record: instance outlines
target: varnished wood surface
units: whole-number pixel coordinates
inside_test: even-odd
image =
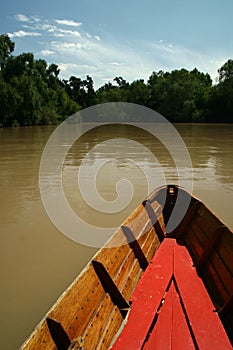
[[[109,296],[104,290],[90,262],[84,270],[58,300],[22,347],[21,350],[57,350],[49,333],[46,321],[46,317],[52,318],[61,324],[71,341],[79,337],[84,338],[84,348],[91,349],[108,349],[112,341],[122,324],[123,320],[121,313]],[[203,203],[180,188],[178,197],[185,200],[190,195],[190,205],[184,218],[178,227],[168,235],[177,238],[178,243],[186,246],[194,262],[217,311],[221,310],[220,316],[231,340],[233,341],[233,310],[232,306],[233,284],[233,234]],[[128,303],[143,273],[142,269],[120,227],[113,236],[99,252],[95,255],[94,259],[102,263],[110,276]],[[150,262],[160,244],[159,238],[153,226],[147,211],[142,204],[121,224],[130,228],[138,242],[146,258]],[[166,236],[166,229],[161,202],[161,194],[168,193],[166,187],[154,191],[147,199],[157,216],[161,228]],[[220,227],[224,227],[222,232],[216,239],[216,231]],[[173,201],[167,200],[167,204]],[[217,241],[212,244],[213,239]]]
[[[82,337],[86,348],[91,349],[107,349],[121,325],[123,320],[118,308],[114,305],[108,294],[104,291],[91,263],[90,263],[82,273],[64,293],[59,299],[46,316],[60,322],[69,337],[71,341],[78,337]],[[107,271],[118,287],[125,299],[129,300],[143,272],[120,227],[110,241],[97,253],[93,259],[103,263]],[[148,260],[150,261],[159,244],[158,238],[143,205],[140,205],[127,219],[123,224],[128,226],[132,231],[137,239],[143,252]],[[50,335],[48,329],[45,319],[43,319],[34,332],[21,348],[24,350],[49,350],[55,350],[56,348]],[[164,227],[160,208],[160,221]]]

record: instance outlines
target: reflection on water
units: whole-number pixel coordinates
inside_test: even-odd
[[[95,252],[95,249],[78,244],[70,240],[60,233],[49,220],[41,202],[38,184],[38,174],[41,155],[45,144],[54,127],[31,127],[11,129],[0,129],[0,214],[1,264],[0,273],[1,287],[0,291],[1,309],[0,330],[2,348],[8,350],[17,348],[22,342],[60,294],[80,271]],[[144,172],[153,178],[154,188],[161,181],[178,183],[178,175],[172,158],[164,146],[147,133],[127,126],[116,126],[98,128],[86,134],[70,148],[63,167],[63,184],[66,197],[73,210],[84,219],[99,226],[119,225],[123,220],[147,194],[148,186]],[[176,127],[182,136],[190,153],[193,165],[194,193],[204,202],[229,226],[233,228],[233,217],[231,213],[233,186],[233,164],[232,160],[233,142],[233,125],[191,125],[177,124]],[[133,200],[127,204],[128,184],[122,184],[124,208],[115,215],[111,214],[107,216],[101,212],[101,208],[91,208],[82,198],[78,185],[78,170],[84,159],[87,167],[86,178],[82,179],[87,186],[92,176],[92,169],[101,162],[107,161],[105,165],[100,169],[96,178],[96,188],[105,202],[117,200],[116,184],[125,177],[134,187]],[[190,169],[182,168],[183,177],[190,177]]]
[[[177,125],[177,129],[181,133],[183,138],[187,145],[192,158],[192,161],[195,174],[195,181],[200,181],[202,180],[212,182],[217,181],[221,183],[225,189],[229,188],[229,191],[233,189],[232,175],[233,171],[233,159],[232,155],[233,145],[233,125],[213,124],[215,125]]]
[[[168,152],[158,140],[157,141],[148,133],[135,127],[124,125],[109,125],[93,129],[81,137],[79,142],[75,143],[68,154],[64,164],[63,183],[66,196],[73,210],[83,219],[93,225],[97,225],[101,227],[114,227],[119,225],[135,208],[136,204],[140,202],[153,188],[158,186],[165,182],[165,180],[161,165],[170,163],[174,164]],[[112,214],[106,215],[106,209],[104,201],[117,201],[122,197],[122,203],[128,204],[119,206],[116,214],[114,209]],[[76,177],[79,167],[86,168],[81,179]],[[101,198],[94,197],[95,186]],[[86,202],[83,198],[86,192],[86,199],[91,198],[91,204]],[[149,188],[147,178],[154,179]],[[120,182],[120,181],[127,178],[128,184]],[[131,196],[131,192],[133,192],[133,200],[128,203]],[[79,188],[84,189],[80,194]],[[109,206],[114,203],[108,203]],[[164,149],[162,153],[160,149]]]

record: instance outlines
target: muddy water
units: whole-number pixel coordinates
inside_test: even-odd
[[[53,126],[7,129],[0,129],[0,263],[0,301],[1,305],[0,330],[1,348],[8,350],[18,348],[61,293],[65,289],[91,258],[96,251],[95,247],[86,246],[84,241],[78,242],[73,241],[60,232],[49,219],[42,203],[39,187],[39,166],[43,149],[54,128]],[[173,162],[165,147],[149,138],[147,134],[121,127],[105,128],[84,135],[81,141],[70,149],[63,166],[63,189],[72,210],[90,224],[103,227],[116,226],[130,213],[145,196],[148,190],[145,172],[154,179],[155,185],[160,181],[179,183],[178,175]],[[224,223],[233,228],[232,202],[233,196],[233,125],[182,125],[175,125],[186,145],[192,160],[193,173],[184,167],[182,176],[189,178],[193,175],[193,183],[194,193],[220,217]],[[86,171],[84,175],[84,185],[90,181],[93,167],[106,163],[99,170],[96,179],[96,187],[104,200],[102,212],[95,209],[97,199],[93,196],[91,204],[85,203],[77,189],[77,171],[86,154]],[[133,198],[128,204],[126,196],[129,192],[129,184],[122,183],[123,209],[107,215],[103,212],[107,201],[117,200],[116,183],[124,177],[133,185]],[[92,187],[87,186],[90,191],[84,186],[86,195],[91,195]],[[157,162],[154,162],[148,149],[156,155]],[[48,178],[48,189],[52,178]],[[144,147],[137,143],[132,140],[140,142]]]

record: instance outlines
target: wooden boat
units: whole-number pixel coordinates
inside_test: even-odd
[[[220,350],[232,349],[233,331],[233,233],[202,203],[179,186],[169,185],[153,191],[146,199],[129,217],[58,300],[22,347],[23,350],[105,349],[121,350],[154,349],[209,349],[213,347]],[[168,232],[169,220],[179,214],[184,203],[189,203],[186,213],[177,227]]]

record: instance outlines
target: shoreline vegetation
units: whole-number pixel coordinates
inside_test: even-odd
[[[223,66],[218,69],[218,78],[215,85],[209,74],[200,72],[196,68],[191,71],[184,69],[174,70],[170,72],[158,71],[152,73],[147,82],[142,79],[138,79],[130,83],[121,77],[115,77],[112,82],[108,82],[99,88],[95,90],[93,80],[89,75],[83,80],[72,75],[68,80],[60,80],[59,75],[60,71],[58,65],[54,64],[48,65],[44,59],[35,59],[33,53],[23,53],[17,56],[13,55],[15,45],[7,34],[1,34],[0,39],[0,127],[58,124],[74,113],[91,106],[109,102],[129,102],[148,107],[160,113],[172,123],[233,123],[233,59],[229,59]]]

